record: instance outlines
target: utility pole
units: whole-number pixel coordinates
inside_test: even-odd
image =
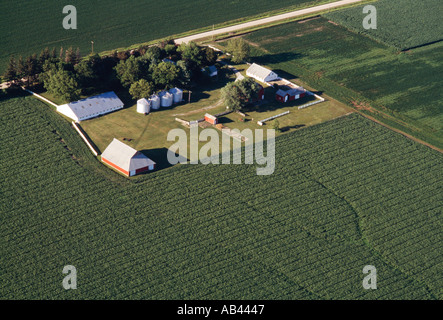
[[[92,55],[94,52],[94,41],[91,41],[92,49]]]
[[[189,104],[191,99],[191,95],[192,91],[189,90],[188,94],[189,93],[188,102]]]

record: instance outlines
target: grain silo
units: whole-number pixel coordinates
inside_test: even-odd
[[[170,89],[169,92],[170,93],[173,95],[173,99],[174,103],[178,103],[182,102],[183,98],[183,91],[181,89],[177,88],[172,88],[174,89]]]
[[[137,111],[138,113],[147,114],[150,112],[150,108],[151,102],[144,98],[137,101]]]
[[[151,108],[154,110],[156,110],[160,109],[161,101],[159,96],[157,95],[152,95],[149,100],[150,100],[151,104]]]
[[[174,96],[168,92],[167,91],[163,91],[159,93],[159,96],[161,100],[161,106],[164,107],[168,107],[172,106],[174,100]]]

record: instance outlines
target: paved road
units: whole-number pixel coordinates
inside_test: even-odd
[[[269,23],[287,19],[334,8],[360,2],[364,0],[342,0],[331,3],[308,8],[294,11],[287,13],[274,16],[253,21],[219,29],[212,31],[201,33],[186,37],[180,38],[174,41],[179,44],[185,42],[185,43],[196,40],[217,35],[236,31]]]

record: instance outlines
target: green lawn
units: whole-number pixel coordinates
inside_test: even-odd
[[[284,77],[299,77],[301,81],[308,84],[317,90],[352,105],[368,105],[373,108],[364,108],[366,112],[404,131],[441,148],[443,144],[443,93],[440,89],[442,85],[443,64],[441,57],[443,50],[443,42],[399,54],[396,50],[354,33],[340,26],[335,25],[322,18],[318,18],[306,21],[294,22],[253,32],[243,37],[253,45],[253,61],[270,67]],[[378,113],[382,111],[385,115]]]
[[[175,128],[186,128],[174,119],[178,118],[188,121],[202,119],[206,113],[217,114],[227,110],[221,100],[220,91],[225,84],[236,78],[226,67],[219,71],[219,77],[218,81],[198,86],[191,94],[191,103],[187,103],[188,97],[188,92],[184,92],[185,102],[172,108],[162,108],[157,111],[153,111],[148,115],[143,115],[136,112],[136,106],[134,100],[122,110],[93,119],[81,122],[81,126],[96,145],[102,153],[112,140],[116,138],[138,150],[142,150],[149,154],[153,155],[153,160],[162,163],[166,160],[164,152],[158,151],[167,149],[174,143],[167,141],[168,132]],[[231,129],[255,129],[262,128],[256,122],[289,110],[290,114],[278,119],[282,132],[277,135],[290,132],[308,126],[331,120],[353,111],[354,110],[332,99],[305,109],[297,110],[299,106],[316,99],[310,97],[285,104],[275,101],[275,89],[268,87],[265,91],[265,103],[249,108],[245,111],[247,115],[245,123],[241,121],[241,116],[235,112],[219,118],[221,124]],[[247,66],[235,66],[244,73]],[[264,128],[272,128],[272,121],[269,121]],[[201,148],[205,143],[200,143]]]
[[[205,0],[181,1],[177,0],[163,1],[146,0],[137,2],[128,0],[118,1],[96,1],[76,0],[65,3],[55,0],[37,1],[19,0],[12,3],[5,1],[0,2],[1,17],[0,22],[0,45],[2,49],[0,53],[0,74],[3,74],[10,56],[29,55],[35,53],[39,54],[45,47],[51,48],[56,47],[58,53],[61,47],[79,47],[83,55],[89,54],[91,50],[91,41],[94,41],[94,48],[95,52],[127,47],[132,45],[162,38],[201,28],[212,29],[213,25],[220,24],[232,20],[241,20],[251,16],[266,14],[270,11],[278,11],[316,5],[335,0],[285,0],[283,7],[281,1],[271,0],[252,0],[232,1],[228,4],[223,1],[213,1],[209,3]],[[64,30],[62,23],[65,16],[62,12],[64,6],[69,4],[76,6],[78,21],[76,30]]]
[[[346,299],[442,299],[441,254],[442,249],[441,196],[443,165],[441,154],[355,114],[281,136],[276,141],[276,170],[271,176],[256,176],[256,165],[183,165],[127,179],[106,168],[93,156],[70,124],[41,102],[31,97],[1,100],[0,105],[0,164],[0,211],[1,215],[0,296],[4,299]],[[364,290],[362,285],[364,265],[375,265],[378,275],[377,290]],[[64,290],[62,285],[64,265],[74,265],[78,272],[77,290]]]

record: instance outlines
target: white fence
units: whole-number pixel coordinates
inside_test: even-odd
[[[59,106],[46,98],[27,89],[23,89],[27,92],[33,95],[39,99],[47,103],[48,103],[57,108]]]
[[[287,111],[286,112],[273,116],[257,122],[261,127],[265,122],[266,122],[282,116],[286,115],[290,113],[291,112]]]
[[[73,126],[79,134],[90,149],[95,156],[98,156],[98,152],[95,149],[90,143],[88,139],[87,139],[80,129],[74,121],[72,121],[72,124]]]

